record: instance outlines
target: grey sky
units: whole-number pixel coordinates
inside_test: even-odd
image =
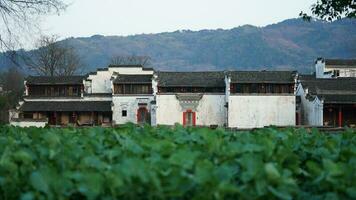
[[[128,35],[144,33],[154,33],[172,31],[186,29],[197,30],[204,29],[231,28],[246,24],[250,24],[258,26],[263,26],[290,18],[298,17],[299,11],[309,11],[310,7],[316,0],[69,0],[66,2],[71,2],[71,6],[59,16],[50,16],[43,20],[42,25],[45,34],[56,34],[62,37],[69,37],[90,36],[95,34],[108,35]]]

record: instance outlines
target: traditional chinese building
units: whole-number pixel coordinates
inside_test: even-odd
[[[316,62],[316,73],[312,75],[300,75],[297,94],[300,100],[297,112],[300,113],[300,125],[324,126],[339,127],[347,126],[356,127],[356,60],[344,60],[318,59]]]
[[[294,71],[234,71],[228,73],[228,80],[230,87],[228,95],[228,123],[229,127],[249,128],[269,126],[269,125],[286,126],[294,126],[296,123],[296,99],[295,92],[297,77],[297,73]]]
[[[305,125],[322,126],[330,126],[335,127],[352,126],[356,126],[356,78],[328,78],[318,79],[314,77],[306,76],[301,75],[299,87],[297,93],[301,98],[301,124]]]
[[[316,78],[328,78],[347,77],[356,77],[356,60],[354,59],[330,59],[318,58],[315,63],[316,73]]]
[[[350,77],[344,77],[346,72],[341,72],[336,76],[318,78],[316,75],[298,75],[296,71],[230,71],[168,72],[158,71],[138,65],[112,65],[83,76],[52,77],[40,76],[29,76],[25,82],[25,95],[15,110],[10,111],[10,121],[12,125],[25,126],[38,126],[42,127],[46,125],[57,126],[112,126],[124,124],[130,122],[139,124],[164,125],[173,125],[177,123],[187,126],[223,127],[236,128],[252,128],[272,125],[281,126],[308,125],[315,126],[352,126],[356,124],[356,78]],[[317,63],[316,71],[321,67]],[[352,63],[350,60],[342,63]],[[322,71],[323,75],[330,74]]]

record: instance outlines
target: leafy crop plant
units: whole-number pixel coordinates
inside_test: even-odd
[[[351,129],[341,133],[321,133],[316,130],[264,128],[246,132],[234,132],[221,129],[212,130],[203,128],[163,127],[154,128],[148,126],[140,127],[130,124],[116,128],[67,128],[63,129],[49,128],[20,128],[4,126],[0,128],[0,199],[21,199],[25,200],[36,199],[108,199],[274,199],[356,199],[356,131]]]

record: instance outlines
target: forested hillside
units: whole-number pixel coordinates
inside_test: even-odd
[[[112,56],[121,55],[143,55],[152,57],[152,64],[155,69],[184,71],[189,70],[212,70],[235,69],[243,70],[252,69],[294,69],[305,72],[312,70],[314,60],[318,57],[341,58],[356,58],[356,20],[343,20],[330,23],[319,21],[305,22],[299,19],[291,19],[282,22],[264,27],[258,27],[246,25],[228,30],[212,30],[190,31],[189,30],[155,34],[144,34],[124,37],[120,36],[105,36],[97,35],[86,38],[71,38],[61,41],[68,43],[76,48],[82,58],[85,67],[84,72],[92,71],[99,67],[104,67],[108,64]],[[0,57],[0,70],[11,65],[4,57]]]

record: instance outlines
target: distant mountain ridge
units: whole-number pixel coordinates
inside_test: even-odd
[[[356,20],[344,19],[330,23],[319,21],[306,22],[299,19],[291,19],[263,27],[257,27],[250,25],[246,25],[227,30],[220,29],[212,30],[191,31],[187,30],[154,34],[145,34],[130,36],[106,36],[96,35],[89,37],[70,38],[60,41],[71,45],[78,50],[85,66],[84,72],[95,71],[96,68],[108,66],[111,56],[120,55],[143,55],[152,57],[152,66],[157,70],[179,71],[216,70],[232,69],[233,70],[290,69],[307,72],[312,70],[313,63],[317,57],[340,58],[356,58]],[[0,54],[0,70],[10,65]]]

